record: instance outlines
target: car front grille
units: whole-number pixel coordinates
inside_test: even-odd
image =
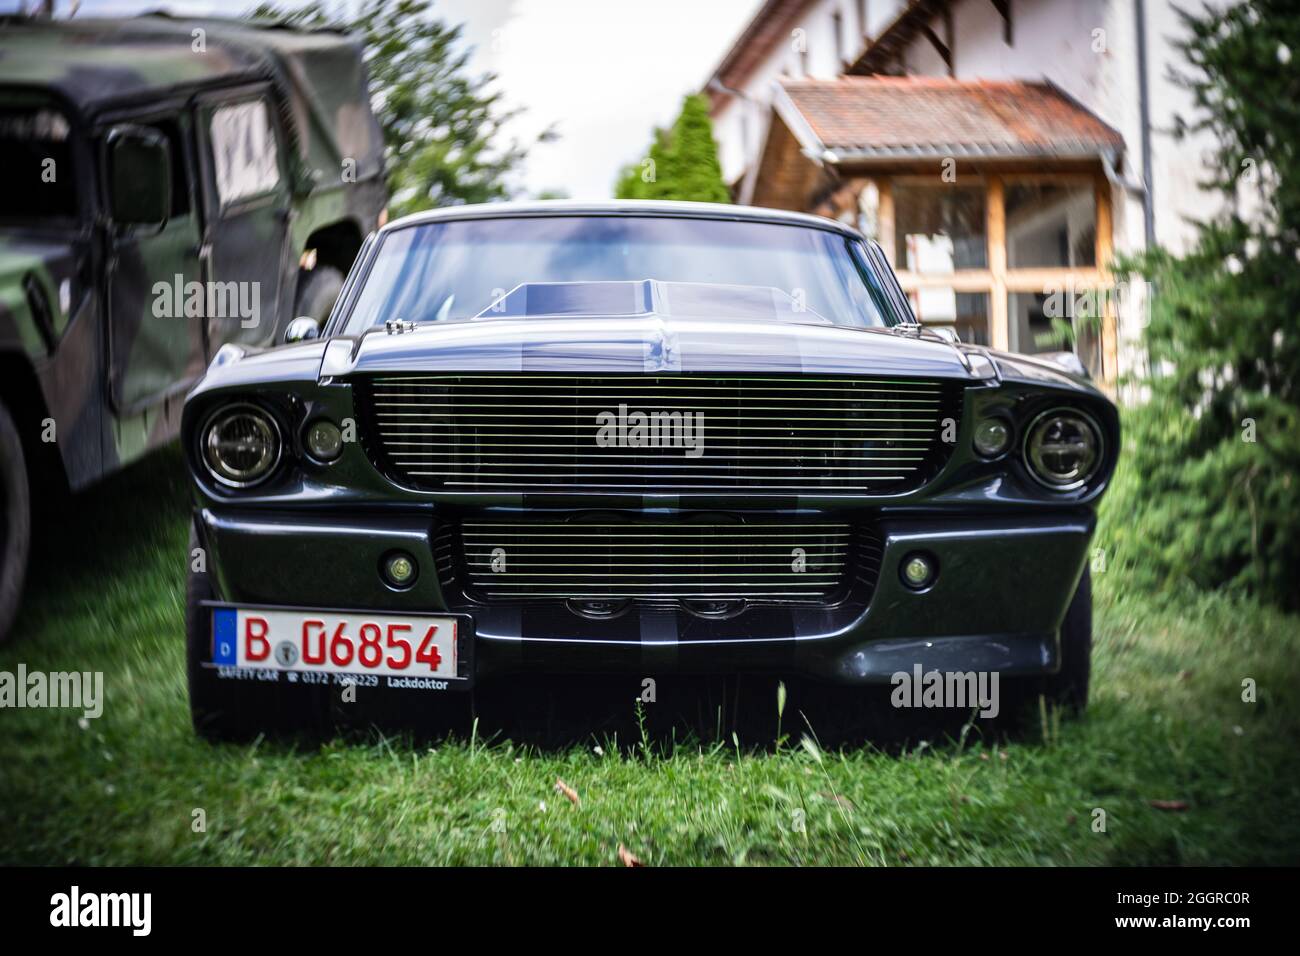
[[[442,535],[439,558],[441,577],[451,579],[456,565],[461,569],[464,593],[473,600],[488,603],[545,602],[549,601],[726,602],[834,603],[856,585],[874,586],[881,556],[879,539],[868,527],[830,521],[783,521],[770,516],[743,522],[708,516],[695,520],[639,519],[635,520],[587,519],[563,522],[530,520],[466,519],[458,526],[459,534]]]
[[[960,419],[962,385],[946,381],[785,375],[780,377],[683,373],[678,375],[436,374],[414,373],[367,376],[354,382],[365,444],[377,467],[398,484],[422,490],[475,491],[707,492],[897,494],[919,487],[943,468],[952,447],[942,437]],[[637,445],[637,412],[657,425]]]

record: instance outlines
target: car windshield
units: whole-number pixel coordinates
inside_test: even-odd
[[[801,318],[852,326],[882,326],[894,323],[880,278],[873,273],[861,241],[830,230],[798,225],[753,221],[673,217],[587,215],[473,219],[429,223],[397,229],[384,237],[342,331],[353,335],[389,320],[422,322],[493,318],[492,304],[520,285],[534,283],[595,282],[651,280],[774,289],[796,304],[791,313],[812,313]]]

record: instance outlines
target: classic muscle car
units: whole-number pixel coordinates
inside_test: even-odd
[[[879,247],[845,225],[804,214],[706,204],[556,202],[448,208],[391,222],[367,240],[319,339],[311,322],[289,327],[298,344],[266,351],[228,344],[185,403],[182,432],[195,487],[187,625],[190,693],[196,729],[217,737],[318,714],[339,699],[398,701],[398,712],[512,674],[784,673],[848,685],[887,684],[898,673],[984,672],[1076,708],[1086,702],[1091,636],[1089,553],[1097,503],[1113,470],[1120,439],[1116,407],[1068,363],[969,346],[918,324]]]

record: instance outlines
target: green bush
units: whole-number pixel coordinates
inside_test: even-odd
[[[616,199],[651,199],[726,203],[730,201],[729,189],[723,181],[705,96],[693,95],[684,99],[682,109],[671,130],[656,129],[648,157],[649,163],[630,164],[621,171],[615,190]]]
[[[1138,382],[1150,400],[1126,413],[1126,458],[1106,508],[1104,536],[1114,549],[1113,559],[1137,579],[1163,587],[1182,579],[1202,589],[1242,589],[1289,608],[1300,606],[1300,251],[1300,58],[1300,20],[1287,2],[1253,0],[1224,11],[1182,16],[1190,38],[1181,46],[1194,71],[1183,78],[1203,118],[1178,125],[1182,131],[1209,130],[1219,145],[1206,183],[1224,194],[1224,212],[1202,226],[1192,251],[1178,258],[1161,249],[1119,267],[1140,272],[1152,285],[1150,320],[1143,337],[1150,371]]]

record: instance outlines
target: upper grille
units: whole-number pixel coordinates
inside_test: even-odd
[[[804,376],[767,377],[713,375],[395,374],[363,378],[356,383],[357,401],[366,424],[366,445],[380,469],[404,485],[428,490],[568,490],[702,492],[738,489],[783,493],[898,493],[916,488],[940,470],[952,447],[941,440],[945,421],[960,418],[961,385],[940,381]],[[660,438],[660,447],[633,446],[637,411],[664,426],[676,425],[675,412],[688,427]],[[611,448],[598,443],[603,413],[630,425]],[[701,454],[688,456],[693,421]]]

